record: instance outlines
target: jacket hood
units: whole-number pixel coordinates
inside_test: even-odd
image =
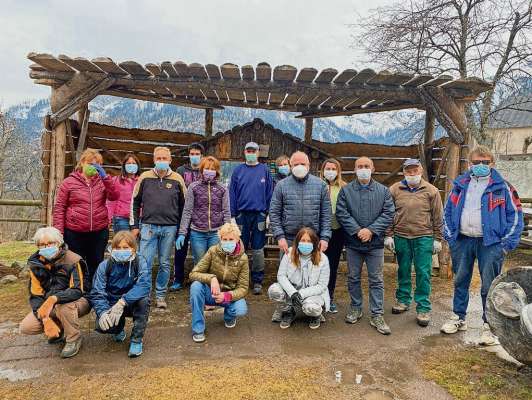
[[[471,180],[471,172],[468,170],[454,180],[453,184],[458,187],[462,189],[468,185]],[[488,187],[491,187],[495,185],[499,185],[505,184],[505,180],[495,168],[491,168],[490,178],[489,182]]]
[[[69,176],[74,178],[80,181],[84,184],[86,185],[87,183],[87,179],[86,181],[85,177],[82,172],[76,171],[72,171]],[[91,177],[89,181],[91,186],[96,182],[99,177],[100,176],[96,175],[92,177]]]

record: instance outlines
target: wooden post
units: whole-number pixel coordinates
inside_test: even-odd
[[[213,132],[213,110],[212,108],[209,108],[205,109],[205,136],[207,137],[211,137]]]
[[[40,218],[43,225],[48,225],[48,219],[47,209],[49,189],[49,183],[51,159],[51,133],[45,130],[41,138],[41,144],[42,152],[41,159],[43,167],[42,174],[41,193],[41,197],[42,205]]]
[[[305,118],[305,127],[304,142],[310,144],[312,143],[313,120],[313,119],[314,118]]]
[[[433,111],[429,106],[426,110],[425,118],[424,137],[424,155],[426,166],[426,170],[425,179],[430,180],[433,173],[432,162],[432,154],[434,143],[435,120],[435,116]]]
[[[80,134],[78,140],[76,155],[76,161],[79,161],[81,154],[85,148],[88,129],[88,124],[90,115],[90,111],[88,108],[88,104],[85,104],[78,112],[78,117],[80,120]]]

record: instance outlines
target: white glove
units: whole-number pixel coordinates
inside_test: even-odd
[[[384,246],[389,250],[394,253],[395,253],[395,245],[394,238],[389,236],[385,238],[384,242]]]
[[[266,217],[265,223],[266,225],[266,229],[269,229],[270,225],[270,219],[268,214]]]
[[[112,326],[117,326],[119,322],[124,310],[125,305],[126,305],[125,301],[121,298],[118,302],[113,305],[109,311],[109,317],[111,325]]]
[[[440,241],[434,240],[433,245],[433,254],[438,254],[442,249],[442,243]]]
[[[100,328],[102,331],[106,331],[109,330],[112,325],[109,312],[111,311],[109,310],[108,310],[101,315],[98,320],[98,324]]]

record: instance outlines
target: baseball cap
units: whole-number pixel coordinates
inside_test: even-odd
[[[250,149],[259,150],[259,145],[257,143],[253,142],[249,142],[245,145],[245,149]]]
[[[410,166],[421,166],[421,162],[417,159],[406,159],[403,164],[403,168],[409,167]]]

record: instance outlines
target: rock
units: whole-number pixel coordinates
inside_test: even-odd
[[[24,279],[29,278],[29,273],[30,271],[28,267],[27,266],[19,272],[18,277],[20,279]]]
[[[17,276],[13,275],[6,275],[0,279],[0,285],[9,284],[17,281],[18,280]]]
[[[26,263],[17,261],[15,261],[11,264],[11,268],[19,270],[23,270],[26,266]]]

